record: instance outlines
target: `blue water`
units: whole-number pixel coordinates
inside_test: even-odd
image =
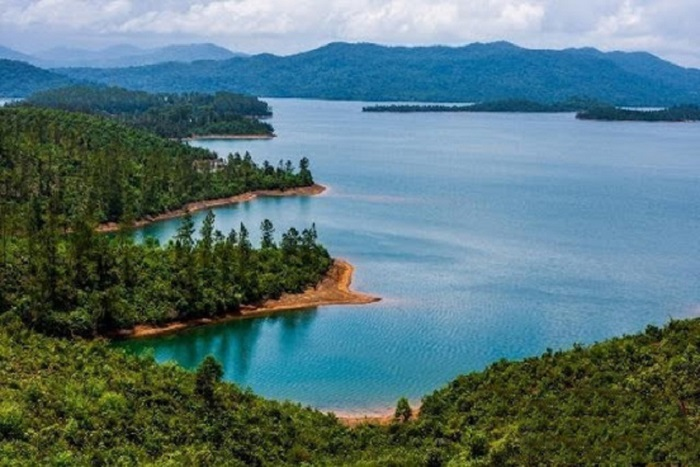
[[[256,160],[309,157],[317,180],[330,188],[327,194],[312,198],[266,199],[216,210],[218,228],[225,231],[243,222],[255,229],[263,218],[271,218],[279,230],[317,224],[321,240],[335,256],[349,259],[357,268],[354,288],[384,297],[381,303],[362,306],[329,307],[197,329],[173,336],[126,343],[133,350],[152,348],[158,361],[174,360],[190,369],[211,353],[224,364],[226,378],[269,398],[288,399],[323,409],[370,411],[387,409],[402,395],[414,401],[463,373],[481,369],[500,358],[517,359],[542,353],[547,348],[563,348],[645,329],[647,324],[700,315],[700,124],[585,123],[568,114],[363,114],[359,103],[271,99],[278,138],[270,141],[213,141],[197,143],[222,153],[250,150]],[[148,226],[141,234],[167,239],[177,227],[177,221]]]

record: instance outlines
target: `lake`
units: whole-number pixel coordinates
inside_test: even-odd
[[[279,136],[271,141],[209,141],[196,143],[222,154],[250,151],[257,161],[309,157],[316,180],[330,189],[316,198],[261,199],[247,204],[216,209],[217,228],[226,231],[242,222],[255,231],[264,218],[272,219],[279,232],[293,226],[304,228],[315,222],[321,239],[333,256],[347,259],[357,267],[353,288],[383,297],[383,301],[373,305],[328,307],[195,329],[175,335],[116,344],[137,352],[151,349],[158,361],[173,360],[187,368],[196,367],[206,355],[213,354],[225,367],[225,378],[269,398],[293,400],[325,410],[364,413],[386,411],[403,395],[414,401],[463,373],[479,370],[500,359],[516,359],[642,330],[649,324],[700,315],[700,125],[577,121],[572,114],[415,114],[361,113],[363,103],[283,99],[269,99],[275,114],[271,122]],[[178,226],[177,220],[149,226],[138,233],[168,240]]]

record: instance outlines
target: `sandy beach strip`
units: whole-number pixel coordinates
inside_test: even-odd
[[[278,197],[311,196],[318,195],[326,191],[326,187],[318,184],[305,187],[292,188],[285,190],[258,190],[228,197],[194,202],[188,203],[182,208],[167,212],[154,216],[138,220],[133,224],[133,228],[140,228],[155,223],[178,218],[184,216],[187,212],[191,213],[218,207],[247,202],[251,201],[259,197]],[[97,231],[101,233],[111,233],[120,230],[120,225],[115,222],[108,222],[99,225]]]
[[[257,306],[244,306],[237,312],[210,318],[198,318],[190,320],[176,321],[162,325],[138,325],[130,329],[120,330],[111,333],[106,337],[126,339],[152,337],[174,333],[190,328],[207,325],[213,325],[236,320],[275,314],[281,312],[313,308],[328,305],[357,305],[378,302],[380,298],[350,290],[354,267],[343,259],[335,259],[326,276],[316,285],[299,294],[283,294],[279,299],[268,300]]]

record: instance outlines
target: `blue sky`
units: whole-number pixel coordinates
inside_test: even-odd
[[[332,41],[371,42],[411,45],[443,44],[458,45],[478,41],[507,40],[526,47],[553,48],[592,46],[605,50],[645,50],[686,66],[700,67],[700,29],[697,25],[700,15],[700,0],[350,0],[161,0],[0,0],[0,44],[28,53],[57,46],[75,46],[95,49],[115,44],[128,43],[148,47],[172,43],[213,42],[235,50],[251,53],[264,52],[287,54],[309,49]]]

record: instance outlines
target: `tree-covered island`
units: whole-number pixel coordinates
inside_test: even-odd
[[[577,113],[576,118],[583,120],[616,121],[666,122],[687,122],[700,121],[700,106],[694,105],[683,105],[660,109],[655,109],[649,110],[622,108],[611,106],[595,106],[583,111]]]
[[[272,112],[267,103],[255,97],[227,92],[218,92],[214,94],[192,93],[164,93],[152,94],[141,91],[133,91],[122,88],[92,85],[76,85],[35,93],[17,105],[56,109],[93,114],[110,117],[137,128],[148,130],[163,137],[179,139],[213,135],[218,136],[239,136],[270,137],[274,135],[274,129],[269,123],[259,120],[271,116]]]
[[[578,98],[572,98],[565,101],[554,103],[545,103],[524,99],[510,99],[459,105],[439,104],[389,104],[366,106],[362,108],[363,112],[393,113],[424,113],[447,112],[487,112],[542,113],[564,113],[575,112],[595,106],[600,104],[592,99]]]

